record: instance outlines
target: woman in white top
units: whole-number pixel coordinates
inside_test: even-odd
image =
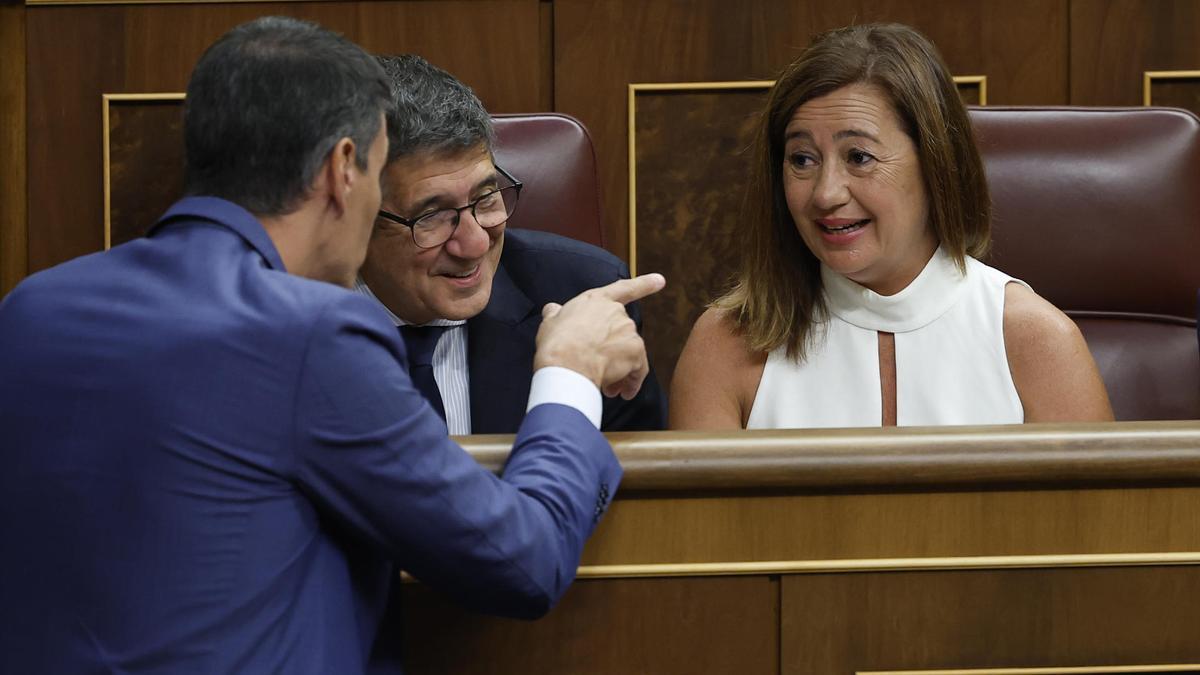
[[[821,35],[776,81],[758,132],[755,165],[745,211],[745,248],[735,286],[699,318],[680,358],[672,387],[671,426],[678,429],[827,427],[1111,420],[1112,414],[1105,389],[1084,340],[1072,321],[1025,285],[978,261],[990,244],[990,206],[985,175],[965,109],[940,54],[923,36],[907,26],[873,24],[840,29]]]

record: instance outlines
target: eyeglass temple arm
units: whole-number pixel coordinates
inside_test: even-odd
[[[500,165],[496,164],[495,167],[499,173],[512,183],[515,186],[519,188],[523,187],[523,182],[517,179]]]

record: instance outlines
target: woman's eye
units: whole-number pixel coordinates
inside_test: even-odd
[[[853,165],[860,166],[865,165],[874,160],[874,157],[868,153],[858,150],[852,150],[848,155],[849,162]]]
[[[788,156],[788,161],[791,166],[798,169],[807,168],[812,166],[816,163],[811,156],[801,153],[794,153]]]

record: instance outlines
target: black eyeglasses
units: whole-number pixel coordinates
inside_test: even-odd
[[[439,209],[414,219],[407,218],[383,209],[378,212],[379,217],[410,228],[414,242],[419,248],[433,248],[441,245],[451,238],[460,222],[462,211],[470,210],[473,218],[484,230],[506,223],[515,210],[523,184],[500,166],[496,166],[496,170],[509,184],[489,191],[463,207]]]

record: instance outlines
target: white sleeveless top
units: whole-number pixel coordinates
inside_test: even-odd
[[[878,331],[895,334],[897,422],[900,426],[1022,423],[1023,411],[1008,365],[1003,333],[1004,290],[1009,281],[1025,284],[969,257],[963,276],[951,258],[939,248],[919,276],[907,287],[893,296],[881,296],[822,265],[821,275],[830,318],[815,327],[813,344],[803,364],[788,358],[784,345],[769,354],[748,421],[748,428],[868,427],[882,425],[882,398],[879,365]]]

